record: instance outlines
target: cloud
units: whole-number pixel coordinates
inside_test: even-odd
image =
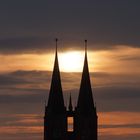
[[[122,61],[139,61],[140,60],[140,56],[129,56],[125,55],[127,56],[123,55],[125,56],[120,56],[118,59]]]
[[[43,54],[55,50],[55,43],[54,41],[57,36],[56,34],[56,36],[48,37],[49,36],[44,37],[36,36],[28,36],[22,37],[8,38],[0,39],[0,54]],[[65,37],[60,37],[60,40],[58,44],[60,52],[61,51],[65,51],[74,49],[75,50],[82,50],[84,47],[84,40],[87,39],[88,39],[88,50],[93,50],[97,51],[106,50],[111,50],[120,48],[120,49],[125,47],[128,48],[139,48],[140,45],[136,45],[132,43],[118,43],[104,42],[99,41],[99,42],[94,40],[95,38],[94,39],[90,37],[73,39],[69,38],[69,37],[65,39]]]
[[[1,114],[0,117],[0,126],[6,126],[4,127],[15,126],[25,126],[23,127],[28,126],[42,126],[43,122],[42,118],[44,117],[40,114],[9,114],[8,116],[5,114]]]
[[[5,86],[6,84],[6,86],[11,85],[24,84],[28,83],[28,80],[22,79],[15,77],[13,77],[5,75],[0,75],[0,84],[1,86]]]
[[[138,112],[140,111],[139,106],[140,94],[139,96],[140,90],[139,88],[133,88],[128,86],[121,88],[123,87],[116,86],[112,86],[114,87],[110,87],[96,88],[94,90],[94,96],[96,100],[95,101],[97,102],[97,106],[99,111],[127,111]]]
[[[113,1],[109,0],[105,1],[86,1],[82,0],[78,1],[70,1],[66,3],[64,0],[61,0],[61,2],[55,1],[43,1],[39,2],[35,0],[30,0],[30,2],[24,1],[20,2],[16,0],[17,1],[12,2],[9,0],[0,5],[0,9],[1,23],[0,27],[1,31],[0,36],[0,53],[41,53],[45,50],[47,51],[54,46],[53,41],[56,37],[60,38],[62,48],[82,48],[84,39],[88,39],[90,43],[89,44],[89,48],[98,50],[115,48],[116,45],[123,45],[135,47],[140,47],[139,35],[140,37],[140,27],[139,29],[140,22],[139,15],[140,11],[139,6],[139,1],[132,1],[128,0],[126,5],[126,1]]]
[[[18,112],[36,112],[36,108],[38,108],[37,110],[43,111],[43,108],[45,100],[48,100],[48,96],[49,92],[51,77],[51,72],[39,71],[17,71],[11,73],[0,76],[0,79],[2,76],[1,83],[4,78],[5,78],[5,83],[1,86],[0,95],[0,104],[4,106],[5,110],[1,107],[1,112],[10,111],[9,106],[13,111]],[[93,89],[93,93],[94,99],[97,104],[97,107],[99,111],[134,111],[139,112],[139,101],[140,97],[139,93],[140,93],[139,83],[139,77],[130,77],[123,75],[114,75],[106,73],[101,73],[95,72],[97,73],[91,73],[91,79],[92,83],[94,80]],[[73,105],[75,106],[77,102],[77,99],[79,91],[81,77],[81,73],[61,73],[62,81],[62,85],[64,94],[65,104],[67,104],[68,103],[69,93],[72,93]]]
[[[140,89],[135,87],[136,88],[130,87],[126,87],[112,86],[108,86],[110,87],[105,87],[95,88],[95,91],[93,91],[98,93],[96,93],[98,97],[99,98],[105,100],[105,99],[108,100],[112,100],[123,99],[127,99],[140,98],[140,94],[138,93],[140,93]]]
[[[26,94],[27,90],[28,89],[24,90],[25,89],[19,90],[17,88],[18,92],[22,92],[22,90],[25,94],[26,95],[21,94],[23,95],[0,95],[1,99],[0,100],[1,105],[3,103],[7,104],[5,103],[12,103],[10,104],[14,103],[15,105],[15,103],[19,104],[26,103],[33,103],[31,104],[35,103],[39,103],[43,102],[44,96],[45,98],[48,93],[48,91],[46,90],[41,90],[37,89],[31,90],[29,88],[29,94],[30,95]],[[12,93],[14,91],[13,89]],[[45,103],[45,100],[44,101]]]
[[[47,38],[34,37],[30,36],[32,37],[22,37],[12,38],[0,39],[0,50],[1,54],[9,54],[24,53],[43,53],[43,51],[47,51],[46,52],[52,48],[47,46],[49,46],[48,44],[50,43],[51,44],[48,40]]]
[[[140,128],[140,124],[127,124],[123,125],[101,125],[98,127],[103,128]]]
[[[23,53],[30,54],[41,54],[49,52],[54,50],[55,48],[55,43],[54,41],[57,36],[47,37],[32,36],[28,36],[26,37],[22,37],[8,38],[0,39],[0,54],[25,54]],[[78,40],[70,39],[69,41],[68,37],[65,41],[65,39],[60,39],[59,44],[59,50],[64,51],[74,49],[80,50],[83,48],[84,44],[84,39],[76,39]],[[91,41],[90,41],[88,49],[91,50],[91,49],[98,50],[115,49],[116,47],[111,44],[107,45],[105,44],[95,44]]]

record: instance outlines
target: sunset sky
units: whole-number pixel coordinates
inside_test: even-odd
[[[6,0],[0,2],[0,136],[1,140],[39,140],[43,139],[43,125],[44,103],[48,98],[48,94],[50,86],[51,76],[53,67],[55,50],[55,38],[59,38],[58,45],[58,53],[65,104],[67,105],[70,92],[72,93],[73,105],[76,105],[84,59],[84,40],[88,39],[88,59],[94,99],[96,103],[99,119],[98,118],[99,130],[99,140],[106,140],[110,139],[117,140],[140,140],[140,17],[140,2],[135,0],[103,0],[99,1],[93,0],[73,0],[69,1],[63,0],[48,0],[44,1],[34,0]]]

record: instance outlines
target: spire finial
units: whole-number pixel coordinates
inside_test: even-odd
[[[87,40],[85,40],[85,54],[87,54]]]
[[[57,50],[58,46],[57,44],[58,42],[58,38],[55,39],[56,43],[56,52],[57,54]]]

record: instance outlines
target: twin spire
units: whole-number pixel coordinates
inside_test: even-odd
[[[57,113],[59,112],[59,113],[64,111],[64,102],[62,89],[61,80],[59,67],[58,58],[57,49],[57,45],[58,39],[56,39],[56,50],[54,66],[53,71],[51,84],[48,103],[48,108],[49,110]]]
[[[53,71],[51,85],[49,96],[48,104],[47,108],[51,111],[56,112],[63,112],[65,110],[64,103],[62,88],[61,81],[59,66],[58,60],[57,47],[58,47],[57,45],[58,39],[56,39],[56,46],[55,59]],[[85,55],[83,71],[82,76],[80,87],[79,95],[78,100],[77,107],[77,111],[81,112],[82,113],[87,113],[91,111],[94,107],[94,104],[92,95],[92,91],[90,79],[88,66],[87,53],[87,40],[85,40]],[[72,103],[71,96],[70,94],[69,106],[69,110],[72,110]]]
[[[81,113],[87,114],[91,112],[92,112],[93,108],[94,108],[94,104],[93,100],[92,91],[90,79],[88,64],[87,51],[87,40],[85,40],[85,56],[83,69],[81,82],[80,87],[80,89],[78,99],[77,110]]]

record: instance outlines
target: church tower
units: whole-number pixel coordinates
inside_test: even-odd
[[[85,54],[84,65],[83,69],[81,82],[80,86],[80,90],[79,93],[77,106],[75,110],[75,128],[76,140],[97,140],[97,117],[96,108],[94,104],[93,98],[91,85],[89,71],[88,65],[87,52],[87,40],[85,40]]]
[[[66,112],[66,107],[64,105],[63,93],[62,90],[61,81],[59,67],[57,51],[57,38],[56,41],[56,47],[55,58],[54,67],[53,71],[51,84],[50,91],[49,95],[48,104],[49,105],[45,106],[44,126],[44,140],[65,140],[66,138],[67,123]]]
[[[61,83],[61,79],[60,75],[58,59],[57,48],[57,38],[56,40],[56,46],[55,59],[53,71],[52,75],[52,79],[50,89],[49,97],[47,106],[45,105],[44,127],[44,140],[97,140],[97,116],[96,109],[93,98],[91,85],[89,71],[88,65],[87,50],[87,40],[85,40],[85,56],[83,69],[80,87],[77,105],[74,109],[73,107],[71,93],[70,95],[68,109],[67,111],[66,108],[64,104],[63,93]]]

